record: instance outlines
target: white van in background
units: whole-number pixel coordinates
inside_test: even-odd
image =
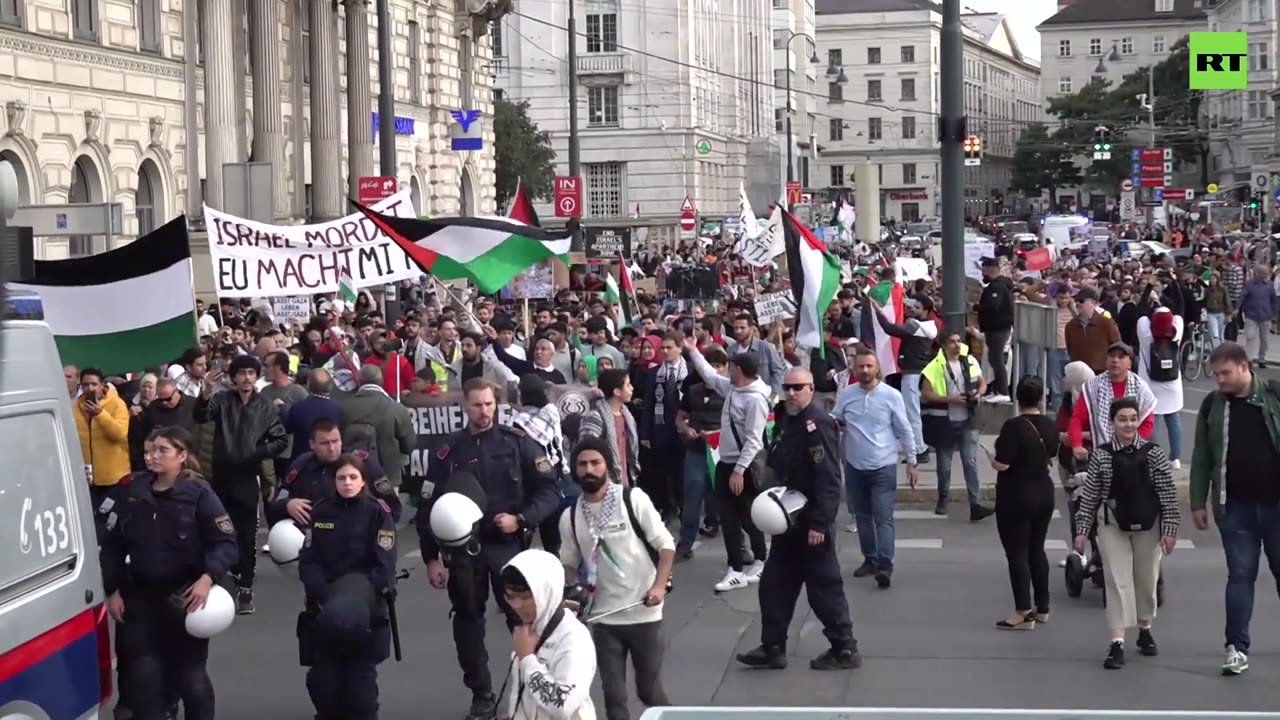
[[[1041,223],[1039,234],[1042,239],[1055,245],[1057,249],[1072,249],[1088,245],[1089,236],[1073,240],[1071,236],[1071,229],[1091,223],[1089,218],[1078,215],[1069,214],[1067,215],[1054,215],[1045,217]]]
[[[57,349],[48,326],[37,320],[13,320],[12,303],[20,300],[28,308],[39,299],[29,295],[0,303],[0,341],[0,460],[4,461],[0,478],[0,662],[0,718],[47,718],[51,720],[95,719],[112,694],[112,653],[95,530],[81,451]]]

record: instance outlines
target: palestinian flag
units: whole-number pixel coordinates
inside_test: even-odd
[[[897,361],[900,340],[887,334],[872,313],[876,311],[871,302],[864,302],[862,308],[860,337],[865,345],[874,349],[881,368],[882,377],[899,372]],[[880,305],[880,313],[889,321],[895,324],[902,324],[904,317],[903,301],[904,295],[902,286],[894,280],[884,280],[867,290],[867,294]]]
[[[554,257],[566,263],[573,229],[553,232],[522,221],[516,217],[523,193],[519,192],[513,206],[513,217],[453,217],[424,219],[400,218],[384,215],[358,203],[353,204],[390,238],[424,271],[444,280],[467,278],[484,294],[496,293],[516,275],[532,266]]]
[[[714,489],[716,474],[715,470],[719,460],[719,453],[718,448],[720,443],[721,431],[708,432],[705,437],[707,469],[710,487]],[[768,417],[765,432],[766,440],[771,443],[775,425],[775,419],[772,413]]]
[[[633,318],[632,306],[635,296],[629,269],[626,260],[619,253],[619,276],[621,280],[621,285],[613,278],[612,274],[606,273],[606,283],[605,302],[611,304],[616,308],[615,312],[619,325],[631,325]]]
[[[782,218],[788,271],[797,310],[795,336],[798,345],[808,348],[823,348],[823,318],[828,307],[835,297],[840,285],[841,267],[839,260],[828,252],[825,245],[791,214],[784,209],[779,208]]]
[[[35,263],[35,276],[23,282],[9,284],[10,289],[34,293],[40,297],[45,321],[52,330],[63,364],[97,368],[109,375],[119,375],[169,363],[196,344],[196,325],[190,245],[185,218],[180,217],[123,247],[93,256]]]
[[[347,303],[354,305],[357,298],[357,293],[355,288],[353,279],[348,268],[344,267],[340,273],[337,296],[341,300]]]

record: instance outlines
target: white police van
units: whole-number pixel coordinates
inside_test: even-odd
[[[42,318],[37,296],[19,295],[5,298],[0,319],[0,559],[0,720],[78,720],[97,717],[112,694],[112,654],[95,531],[80,447],[54,338]]]

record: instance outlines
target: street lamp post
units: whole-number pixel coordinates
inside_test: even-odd
[[[816,52],[816,40],[810,35],[806,33],[797,33],[788,29],[789,36],[784,49],[786,57],[786,81],[785,85],[786,97],[786,116],[785,120],[787,140],[787,180],[791,183],[795,178],[793,158],[792,93],[792,57],[790,47],[791,42],[798,37],[807,38],[813,47],[809,60],[813,65],[820,62]]]

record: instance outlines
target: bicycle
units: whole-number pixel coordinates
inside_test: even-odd
[[[1212,339],[1208,331],[1207,324],[1204,320],[1190,325],[1180,351],[1181,370],[1184,378],[1189,381],[1194,381],[1200,377],[1208,364],[1208,359],[1212,349]]]

